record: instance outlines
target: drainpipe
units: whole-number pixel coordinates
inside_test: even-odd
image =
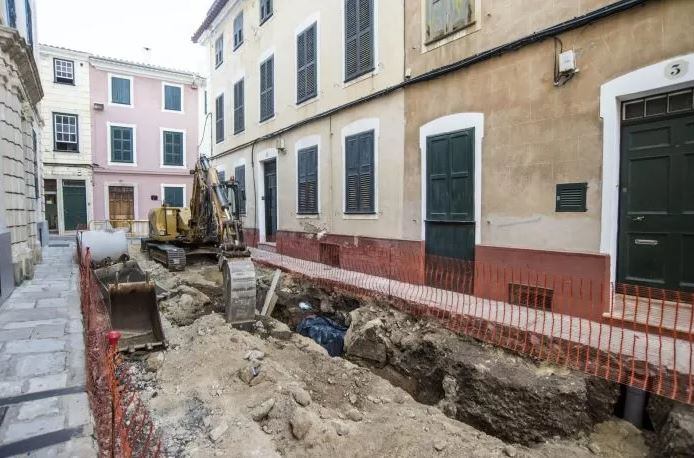
[[[638,428],[642,428],[643,426],[644,413],[646,404],[646,392],[642,390],[628,386],[626,388],[626,392],[624,410],[624,419]]]

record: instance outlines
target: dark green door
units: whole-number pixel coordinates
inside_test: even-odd
[[[428,264],[432,264],[437,257],[444,257],[470,261],[474,260],[475,234],[474,203],[474,128],[462,131],[435,136],[427,138],[426,159],[426,209],[425,232],[425,248]]]
[[[627,125],[622,128],[622,152],[620,176],[620,221],[618,263],[618,282],[675,290],[694,290],[694,114]]]
[[[269,242],[275,242],[277,229],[277,184],[276,161],[272,160],[264,163],[264,194],[266,241]]]
[[[86,227],[87,223],[86,192],[85,181],[81,180],[63,180],[63,190],[64,222],[64,229],[67,231],[75,230],[82,227]]]

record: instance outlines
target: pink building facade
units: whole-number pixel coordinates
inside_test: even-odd
[[[199,88],[204,82],[194,74],[102,58],[92,57],[90,61],[90,94],[92,107],[93,203],[94,222],[110,221],[113,226],[127,226],[126,221],[147,221],[149,211],[165,203],[174,206],[188,206],[192,184],[191,170],[195,165],[198,154]]]

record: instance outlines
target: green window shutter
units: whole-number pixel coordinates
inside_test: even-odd
[[[224,139],[224,98],[223,93],[216,98],[215,103],[215,135],[216,143],[221,143]]]
[[[260,0],[260,24],[264,23],[268,19],[272,16],[273,12],[273,7],[272,0]]]
[[[167,166],[183,166],[183,133],[181,132],[164,131],[163,133],[164,151],[163,164]]]
[[[113,126],[111,128],[111,162],[133,163],[133,128]]]
[[[346,138],[345,166],[346,170],[346,196],[345,209],[347,213],[371,213],[375,212],[374,197],[374,132],[370,131]]]
[[[317,47],[316,36],[317,26],[314,24],[297,36],[297,103],[301,103],[314,97],[317,95]]]
[[[246,214],[246,199],[245,176],[245,165],[235,167],[235,179],[237,183],[239,192],[239,212],[242,214]]]
[[[297,36],[297,103],[300,103],[306,99],[306,36],[305,32],[303,32]]]
[[[112,93],[112,103],[130,105],[131,103],[130,84],[130,80],[123,78],[115,77],[111,77]]]
[[[219,67],[223,62],[223,50],[224,44],[223,35],[221,35],[216,39],[215,44],[215,68]]]
[[[234,85],[234,133],[237,134],[245,130],[245,126],[244,99],[244,80],[242,79]]]
[[[26,39],[28,44],[32,49],[34,44],[33,33],[33,21],[31,5],[29,0],[25,0],[25,6],[26,28],[27,30],[26,35]]]
[[[298,152],[298,194],[297,198],[299,214],[318,214],[318,193],[317,170],[317,146],[307,148],[303,149]]]
[[[240,12],[234,20],[233,25],[233,37],[234,51],[243,43],[243,12]]]
[[[181,102],[181,88],[174,86],[168,86],[164,86],[165,107],[163,107],[167,110],[176,111],[182,111]]]
[[[345,0],[345,82],[369,72],[373,70],[374,66],[374,49],[373,0]]]
[[[185,207],[183,192],[183,187],[164,187],[164,205],[175,207]]]
[[[345,207],[346,213],[357,213],[359,209],[359,159],[358,136],[346,137],[345,166],[346,172]]]
[[[15,0],[7,0],[7,5],[8,23],[9,27],[13,28],[17,28],[16,21],[16,9]]]
[[[260,122],[264,121],[270,118],[274,115],[274,57],[271,57],[261,64],[260,71]]]
[[[358,10],[358,0],[345,0],[344,14],[345,14],[345,63],[345,80],[347,81],[357,76],[359,71],[358,60],[358,18],[357,14]]]

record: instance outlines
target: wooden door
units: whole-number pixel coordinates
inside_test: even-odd
[[[109,186],[109,219],[111,224],[114,228],[121,227],[130,227],[131,221],[135,219],[134,210],[134,191],[133,187],[127,186]]]

